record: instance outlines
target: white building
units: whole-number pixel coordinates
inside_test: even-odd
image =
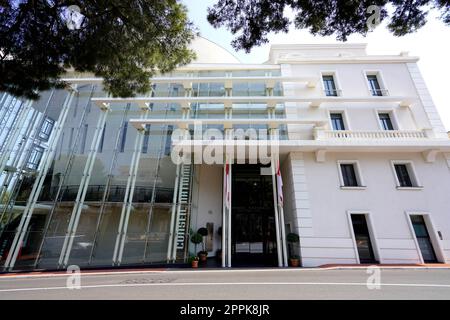
[[[192,45],[197,54],[196,62],[154,79],[153,91],[145,96],[133,98],[110,98],[102,91],[101,80],[88,75],[67,74],[76,90],[44,92],[40,101],[26,104],[19,116],[11,119],[12,98],[4,95],[1,101],[5,127],[9,133],[2,136],[2,188],[0,265],[6,270],[42,268],[49,269],[75,264],[85,267],[182,263],[201,247],[212,257],[222,257],[217,266],[287,266],[289,256],[299,255],[303,267],[313,267],[325,264],[394,263],[450,262],[450,141],[417,66],[418,58],[403,53],[393,56],[367,56],[365,44],[305,45],[272,45],[267,63],[261,64],[243,64],[227,51],[206,39],[198,38]],[[210,232],[198,249],[190,242],[189,229],[196,230],[205,226]],[[289,233],[299,234],[300,242],[293,245],[285,241]],[[172,162],[180,149],[186,162],[181,164]],[[34,112],[47,122],[25,121]],[[39,146],[38,136],[46,131],[45,147]],[[29,142],[18,146],[21,135]]]

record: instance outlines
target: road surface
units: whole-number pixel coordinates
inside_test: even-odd
[[[372,270],[362,269],[292,269],[192,270],[188,269],[163,271],[147,270],[82,274],[79,279],[73,276],[59,274],[0,276],[0,300],[19,299],[137,299],[184,300],[208,299],[233,300],[313,299],[450,299],[450,269],[380,269]],[[80,289],[73,288],[80,284]]]

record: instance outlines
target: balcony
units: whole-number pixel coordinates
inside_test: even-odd
[[[374,131],[358,131],[342,130],[338,131],[332,130],[325,130],[321,128],[314,128],[314,136],[315,140],[409,140],[426,139],[431,137],[431,133],[430,130],[390,130],[382,131],[384,130]]]

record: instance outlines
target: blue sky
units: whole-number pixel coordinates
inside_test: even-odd
[[[368,43],[368,54],[397,54],[402,51],[409,51],[411,56],[420,56],[419,67],[425,80],[446,128],[450,132],[450,101],[448,97],[449,85],[448,76],[450,72],[450,27],[445,26],[441,21],[436,18],[436,14],[432,14],[428,19],[428,24],[416,33],[399,38],[393,36],[388,32],[383,24],[365,38],[359,35],[352,35],[347,42]],[[236,53],[230,44],[233,39],[232,34],[224,28],[215,29],[206,21],[207,8],[217,2],[216,0],[182,0],[188,7],[190,18],[199,29],[201,36],[210,39],[230,51],[243,62],[250,63],[261,63],[267,60],[270,44],[291,43],[336,43],[335,37],[314,37],[304,30],[297,30],[292,27],[288,34],[271,34],[269,37],[270,43],[261,47],[254,48],[250,54],[246,54],[242,51]]]

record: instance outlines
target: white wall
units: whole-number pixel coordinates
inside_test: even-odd
[[[222,224],[222,199],[223,177],[223,166],[219,165],[197,165],[196,167],[198,183],[198,188],[193,195],[193,208],[191,220],[191,226],[195,231],[202,227],[206,227],[206,223],[214,223],[213,246],[213,251],[208,252],[208,256],[211,257],[215,255],[216,250],[221,248],[221,238],[218,234],[217,230]],[[201,245],[198,245],[197,250],[201,250]],[[194,249],[191,243],[191,251],[193,252]]]
[[[381,263],[420,263],[420,258],[408,222],[405,212],[409,211],[429,213],[437,231],[441,231],[444,239],[439,241],[448,262],[450,258],[450,176],[450,170],[443,156],[439,155],[434,163],[426,163],[419,153],[329,153],[325,163],[316,162],[314,153],[303,153],[304,169],[292,167],[294,178],[298,170],[303,171],[306,178],[312,222],[307,224],[312,226],[312,234],[301,236],[303,266],[313,266],[332,263],[356,263],[356,257],[348,220],[347,212],[352,210],[370,213],[376,235],[376,244],[379,249]],[[344,190],[340,188],[337,160],[358,160],[367,189],[363,190]],[[397,190],[394,175],[390,160],[412,160],[423,190]],[[294,190],[286,190],[286,194],[296,194],[295,182],[288,187]],[[298,227],[302,228],[302,219],[298,216]],[[291,157],[286,160],[288,163],[295,154],[291,152]]]
[[[321,78],[321,72],[334,72],[337,87],[342,90],[342,97],[370,97],[365,71],[378,71],[381,76],[380,82],[383,82],[390,96],[412,98],[414,102],[409,108],[400,107],[398,103],[388,102],[360,103],[347,103],[343,102],[329,103],[323,103],[320,108],[310,108],[308,103],[286,103],[286,118],[328,119],[328,110],[346,110],[350,130],[379,130],[379,125],[375,110],[393,110],[399,123],[400,130],[420,130],[432,127],[437,113],[432,113],[434,106],[430,100],[429,96],[423,97],[416,87],[422,88],[425,83],[415,83],[417,77],[412,77],[409,66],[413,64],[400,63],[363,63],[359,64],[353,63],[331,64],[285,64],[281,66],[282,76],[311,76]],[[298,84],[288,83],[284,85],[284,94],[306,97],[319,97],[324,96],[321,79],[315,88],[309,88],[304,84]],[[312,139],[312,130],[296,125],[288,125],[290,139]],[[429,103],[430,115],[427,114],[422,103]]]

